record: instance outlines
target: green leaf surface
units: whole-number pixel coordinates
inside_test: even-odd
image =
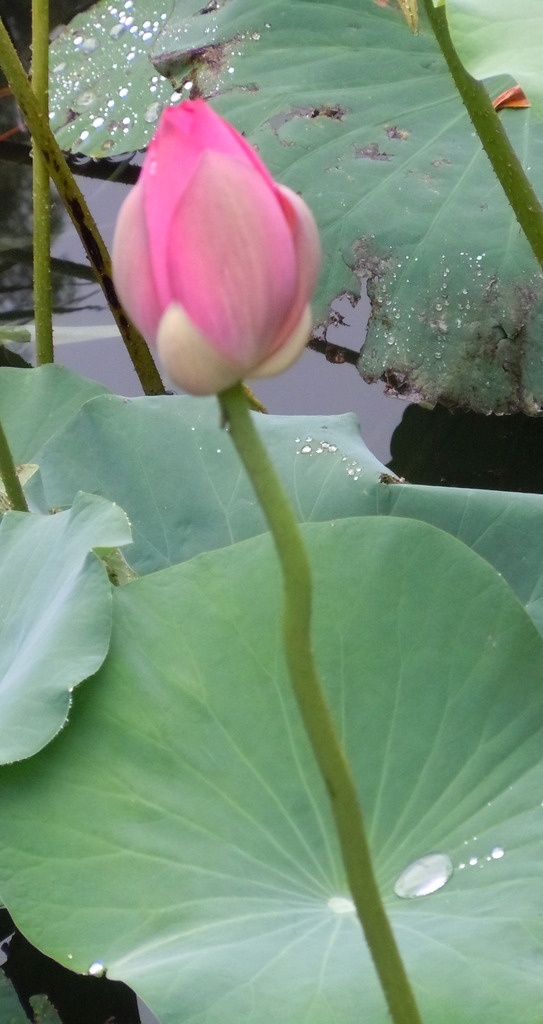
[[[168,102],[175,85],[175,97],[202,95],[253,142],[275,176],[303,195],[317,216],[325,257],[314,311],[320,324],[328,321],[331,301],[346,293],[357,295],[367,282],[373,310],[359,368],[367,380],[384,379],[401,394],[485,411],[538,413],[543,405],[543,278],[475,135],[424,16],[418,36],[411,35],[398,9],[369,0],[238,0],[201,7],[186,0],[177,0],[161,22],[154,0],[138,0],[137,13],[105,1],[77,19],[53,46],[52,67],[65,66],[51,78],[53,126],[62,147],[98,156],[147,145],[151,133],[146,114],[151,103]],[[502,115],[513,143],[534,184],[543,193],[543,126],[531,110],[506,111]],[[89,55],[81,51],[88,37],[100,44]],[[160,77],[151,85],[153,68],[173,81],[170,87]],[[511,80],[493,82],[497,94]],[[115,39],[115,32],[133,18],[133,23]],[[89,106],[76,103],[82,89]],[[156,33],[145,45],[143,34]]]
[[[124,554],[138,573],[152,572],[216,547],[224,546],[265,530],[263,517],[227,432],[221,428],[218,401],[175,396],[129,400],[106,395],[83,406],[79,414],[37,454],[47,503],[52,506],[70,505],[79,488],[108,497],[126,510],[132,526],[134,543]],[[355,514],[359,504],[355,486],[362,471],[361,455],[374,480],[382,466],[361,443],[356,417],[349,415],[328,417],[280,417],[256,415],[256,422],[263,432],[271,454],[282,470],[300,520],[324,519]]]
[[[108,650],[111,627],[111,586],[99,558],[90,552],[97,547],[115,547],[130,542],[130,527],[122,510],[101,498],[80,493],[70,511],[50,516],[8,511],[0,525],[0,760],[9,762],[30,756],[47,744],[67,721],[73,688],[99,668]]]
[[[32,996],[30,1001],[35,1017],[35,1024],[62,1024],[57,1012],[47,998],[42,995]]]
[[[69,728],[33,760],[2,768],[1,895],[30,941],[81,972],[97,961],[134,988],[164,1024],[284,1024],[385,1023],[389,1019],[357,921],[343,901],[348,897],[326,799],[295,710],[283,666],[278,619],[280,592],[274,553],[268,538],[256,538],[139,580],[114,592],[114,628],[109,655],[92,685],[77,693]],[[408,520],[359,519],[304,527],[316,578],[315,649],[329,699],[355,772],[383,897],[417,992],[423,1018],[431,1024],[539,1024],[543,997],[543,920],[539,912],[542,850],[543,641],[507,584],[485,561],[442,531]],[[401,900],[393,890],[400,874],[414,859],[430,854],[449,856],[454,872],[445,887],[425,897]]]
[[[161,31],[171,10],[171,4],[161,4],[163,11],[158,14],[156,0],[138,0],[129,7],[108,2],[97,3],[88,11],[77,15],[57,37],[50,50],[52,127],[58,134],[59,144],[65,149],[105,158],[145,147],[153,135],[162,107],[171,101],[172,88],[168,81],[156,71],[149,59],[153,42]],[[71,120],[74,124],[73,130],[68,126]]]
[[[127,400],[107,395],[88,402],[33,458],[40,464],[46,504],[56,506],[70,505],[79,489],[100,494],[124,508],[131,522],[134,542],[124,552],[129,563],[139,574],[149,573],[265,531],[266,525],[227,433],[221,429],[216,401],[175,396]],[[457,536],[503,573],[543,632],[543,568],[540,543],[543,496],[469,489],[416,486],[397,482],[364,446],[355,416],[289,417],[256,415],[256,422],[282,478],[300,522],[368,515],[396,516],[421,519]],[[55,389],[51,389],[50,402],[55,402]]]
[[[51,364],[34,369],[24,370],[8,367],[0,369],[0,416],[15,462],[20,463],[32,462],[32,457],[48,438],[68,422],[85,401],[100,394],[109,393],[107,388],[57,365]]]
[[[543,11],[540,0],[518,0],[513,4],[508,0],[493,0],[490,5],[487,0],[446,0],[447,18],[455,47],[465,67],[476,78],[483,79],[507,73],[522,88],[541,118],[543,114],[543,64],[541,57],[543,34]]]

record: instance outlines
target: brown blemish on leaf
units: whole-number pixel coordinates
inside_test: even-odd
[[[337,105],[324,105],[320,107],[313,108],[309,116],[312,118],[316,118],[320,116],[326,117],[337,120],[342,120],[346,112],[345,109],[336,104]]]
[[[409,137],[409,132],[404,130],[404,128],[399,128],[398,125],[386,125],[384,131],[385,135],[389,138],[400,138],[404,140]]]
[[[244,37],[236,35],[226,41],[193,48],[182,52],[172,51],[165,52],[153,57],[153,65],[160,74],[172,82],[176,89],[182,89],[187,83],[191,83],[190,99],[205,98],[211,93],[212,85],[230,64],[232,52],[242,45]],[[244,92],[252,88],[244,85]],[[200,13],[207,12],[205,7]]]
[[[213,12],[219,9],[220,5],[218,0],[210,0],[210,2],[206,4],[203,8],[198,11],[198,14],[205,15]]]
[[[405,478],[396,476],[392,474],[384,473],[379,474],[379,482],[388,485],[402,484],[406,482]]]
[[[372,143],[362,147],[354,147],[355,157],[358,159],[368,159],[376,161],[388,161],[392,158],[390,155],[380,150],[377,143]]]
[[[291,121],[297,118],[310,119],[316,119],[320,117],[327,117],[336,120],[342,120],[346,113],[345,109],[336,104],[334,105],[325,105],[318,107],[294,107],[273,116],[267,122],[284,145],[292,145],[293,143],[281,139],[280,134],[282,128]]]
[[[381,278],[390,271],[392,264],[392,255],[388,258],[380,255],[376,253],[372,244],[372,239],[368,237],[362,237],[353,245],[353,254],[354,260],[352,268],[359,280],[368,279],[370,282]]]

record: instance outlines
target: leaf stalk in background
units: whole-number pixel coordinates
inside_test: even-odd
[[[446,13],[446,3],[435,8],[433,0],[424,0],[426,12],[431,26],[453,79],[472,122],[497,177],[538,262],[543,270],[543,208],[523,169],[501,121],[483,84],[471,76],[463,66],[453,45],[449,30]]]
[[[12,509],[19,511],[29,511],[21,483],[19,479],[10,448],[2,425],[0,422],[0,477],[2,481],[7,498]]]
[[[421,1024],[421,1019],[391,927],[385,912],[373,870],[370,852],[355,784],[323,691],[313,653],[311,637],[311,613],[312,587],[310,566],[299,527],[286,494],[251,418],[242,385],[238,384],[218,395],[224,419],[269,526],[280,562],[284,580],[283,631],[286,659],[294,692],[302,719],[329,796],[349,886],[394,1024]]]
[[[112,281],[110,256],[82,194],[51,131],[48,121],[44,119],[28,78],[1,18],[0,19],[0,62],[12,92],[21,110],[33,139],[34,148],[42,153],[50,175],[80,237],[120,332],[144,392],[149,395],[165,394],[165,388],[145,340],[128,319],[119,301]]]
[[[33,145],[32,157],[33,179],[33,278],[34,312],[36,331],[36,356],[38,365],[54,362],[52,318],[52,297],[50,256],[51,242],[51,220],[49,171],[44,157],[37,146]],[[49,0],[32,0],[32,71],[31,84],[43,123],[48,123],[49,113],[49,67],[48,52]]]

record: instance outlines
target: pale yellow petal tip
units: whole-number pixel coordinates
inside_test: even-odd
[[[280,374],[293,364],[300,356],[308,341],[311,333],[312,323],[311,307],[307,304],[295,330],[290,336],[271,356],[266,359],[257,367],[249,372],[247,376],[254,379]]]
[[[240,368],[218,353],[209,340],[198,329],[180,305],[173,303],[167,309],[160,322],[157,337],[157,350],[162,364],[166,373],[174,384],[192,395],[201,396],[217,394],[241,380],[242,375]]]

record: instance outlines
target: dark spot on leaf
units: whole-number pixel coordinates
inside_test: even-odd
[[[385,256],[376,252],[372,238],[366,237],[362,237],[356,241],[353,247],[353,252],[354,260],[352,266],[353,271],[360,280],[367,279],[371,282],[379,279],[389,272],[392,265],[392,255]]]
[[[153,65],[160,74],[171,82],[177,90],[183,87],[191,81],[190,99],[205,97],[210,94],[213,84],[228,65],[232,51],[241,44],[241,37],[235,36],[227,41],[180,51],[172,51],[164,52],[153,57]]]
[[[338,120],[342,120],[345,114],[345,109],[336,104],[337,105],[325,105],[312,109],[309,115],[312,118],[322,116]]]
[[[404,477],[399,477],[391,474],[385,473],[381,473],[379,476],[379,482],[385,484],[389,485],[405,483],[406,482]]]
[[[390,369],[386,369],[383,374],[382,378],[385,383],[385,394],[389,394],[397,396],[412,396],[412,386],[408,375],[399,371],[394,371]]]
[[[391,159],[390,155],[380,150],[377,143],[373,143],[363,147],[356,147],[354,148],[356,159],[368,159],[376,161],[388,161]]]
[[[219,9],[220,5],[218,0],[210,0],[210,2],[206,4],[203,8],[197,12],[201,15],[205,15],[213,12]]]
[[[393,139],[406,140],[409,136],[409,132],[394,125],[389,125],[384,128],[386,134],[388,138]]]
[[[341,121],[346,111],[338,105],[331,106],[311,107],[295,107],[275,115],[271,118],[267,122],[275,133],[279,134],[281,128],[295,118],[314,119],[323,116]]]
[[[344,326],[346,322],[345,318],[341,312],[332,308],[329,312],[328,321],[329,325],[337,327],[340,326]]]

